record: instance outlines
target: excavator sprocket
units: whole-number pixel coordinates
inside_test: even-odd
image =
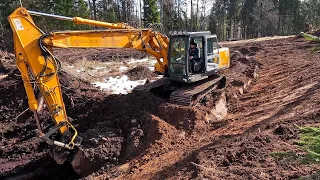
[[[215,74],[204,80],[190,84],[186,85],[181,88],[177,90],[172,92],[170,96],[170,103],[172,103],[187,106],[193,105],[200,101],[202,98],[211,92],[217,89],[222,89],[225,87],[226,83],[226,77],[224,76],[220,76]]]

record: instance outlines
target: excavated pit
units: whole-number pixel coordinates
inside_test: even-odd
[[[173,143],[175,139],[179,140],[184,139],[192,134],[206,129],[209,123],[209,119],[221,118],[225,115],[226,107],[226,98],[224,94],[219,93],[215,93],[207,95],[202,102],[195,107],[185,107],[167,103],[167,99],[155,96],[153,92],[134,92],[127,95],[107,95],[95,88],[89,83],[76,78],[64,72],[60,72],[60,78],[64,92],[64,99],[69,116],[73,118],[80,134],[84,139],[83,146],[88,157],[95,160],[100,170],[92,169],[95,176],[131,159],[145,153],[147,149],[160,140],[166,139],[170,139]],[[1,115],[0,119],[4,128],[2,128],[1,149],[3,156],[1,169],[2,177],[11,178],[45,177],[49,177],[43,174],[42,168],[51,168],[59,167],[48,157],[47,152],[48,146],[35,137],[36,126],[32,114],[27,110],[27,101],[22,81],[18,71],[12,69],[8,76],[1,80]],[[153,76],[149,69],[139,66],[126,72],[129,77],[135,79],[147,78]],[[44,111],[40,114],[43,119],[43,125],[49,124],[48,113]],[[45,167],[39,166],[35,162],[41,162],[46,160],[47,164]],[[13,57],[5,55],[5,60],[13,62]],[[35,169],[34,173],[24,174],[30,169]],[[73,178],[77,176],[74,172],[67,175]],[[70,170],[69,164],[62,165]],[[171,136],[178,133],[178,137]],[[205,117],[208,121],[202,121]],[[25,166],[19,168],[20,164]]]
[[[184,107],[168,103],[166,99],[156,96],[150,92],[135,92],[124,95],[108,95],[93,86],[66,73],[60,75],[62,84],[69,88],[63,88],[68,115],[75,119],[74,123],[84,140],[85,151],[88,156],[99,160],[99,169],[94,171],[88,178],[96,177],[103,178],[137,179],[138,175],[149,172],[147,179],[160,179],[184,177],[193,177],[204,178],[213,177],[228,178],[279,177],[274,160],[268,156],[267,152],[284,149],[285,143],[281,140],[291,140],[298,137],[296,129],[290,125],[271,125],[264,130],[264,124],[249,126],[251,122],[263,117],[270,107],[260,111],[247,110],[262,103],[255,97],[263,92],[275,93],[273,84],[259,90],[259,80],[264,78],[268,75],[268,71],[272,71],[275,76],[279,75],[267,68],[265,64],[272,67],[274,58],[280,59],[286,53],[294,53],[295,46],[290,44],[292,40],[280,41],[270,41],[269,46],[254,43],[244,46],[233,46],[232,50],[238,50],[242,48],[245,56],[236,61],[232,61],[231,68],[220,73],[225,74],[228,80],[225,92],[216,92],[208,95],[194,107]],[[1,135],[0,140],[1,164],[1,178],[8,179],[26,179],[45,178],[50,179],[58,177],[71,179],[82,178],[76,175],[68,164],[58,165],[47,156],[47,146],[35,137],[35,123],[31,113],[27,111],[20,115],[27,107],[24,89],[18,73],[8,65],[13,63],[12,55],[6,55],[6,60],[2,60],[8,76],[1,79],[0,83],[1,99],[0,107]],[[133,70],[133,77],[149,78],[146,68],[138,68]],[[264,163],[271,164],[271,170],[274,175],[259,175],[258,167],[264,167]],[[304,48],[299,48],[299,52],[307,52],[313,46],[308,43],[300,40],[296,44]],[[227,138],[243,131],[252,132],[257,129],[262,132],[251,135],[246,134],[242,137]],[[216,133],[222,136],[216,137],[211,144],[205,146],[201,143]],[[308,168],[302,167],[289,177],[297,177],[304,174],[304,170],[310,172]],[[278,53],[273,46],[285,47],[290,45],[287,50]],[[156,171],[157,163],[162,163],[168,166]],[[216,173],[206,170],[202,166],[206,166],[217,169]],[[41,116],[47,121],[48,113],[43,112]],[[273,140],[281,145],[272,145]],[[254,167],[258,170],[251,171],[249,167]],[[263,56],[268,52],[270,59]],[[242,123],[231,126],[238,121]],[[202,148],[194,152],[198,146]],[[287,169],[284,174],[289,176]],[[260,70],[265,72],[260,76]],[[281,168],[288,168],[279,164]],[[250,121],[241,120],[241,117]],[[163,156],[168,158],[160,160]],[[273,69],[277,69],[276,63]],[[291,79],[290,83],[296,80]]]

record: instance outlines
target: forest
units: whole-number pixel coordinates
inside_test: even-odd
[[[319,28],[320,24],[320,0],[217,0],[213,1],[207,0],[27,0],[21,0],[22,5],[31,10],[73,17],[76,16],[109,22],[124,22],[132,26],[140,28],[155,27],[167,35],[171,31],[204,31],[208,30],[215,34],[217,34],[220,40],[244,39],[268,36],[281,35],[289,35],[296,34],[306,29],[306,27],[311,25],[315,28]],[[51,20],[48,24],[48,19],[41,17],[35,17],[36,24],[45,31],[75,29],[85,29],[89,27],[75,25],[71,23],[58,20]],[[7,17],[15,8],[20,6],[20,0],[13,0],[0,3],[0,18],[1,24],[0,28],[2,34],[11,36]],[[158,26],[149,26],[152,24]]]

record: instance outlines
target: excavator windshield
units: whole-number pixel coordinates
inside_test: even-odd
[[[178,37],[173,37],[171,40],[170,49],[170,53],[169,57],[170,61],[170,70],[169,68],[170,74],[178,75],[182,75],[180,76],[186,75],[186,68],[187,58],[186,60],[187,54],[187,46],[188,38],[184,36],[176,36]]]

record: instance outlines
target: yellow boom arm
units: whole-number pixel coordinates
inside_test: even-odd
[[[164,73],[167,65],[168,65],[167,54],[168,50],[168,40],[166,36],[159,33],[154,32],[150,29],[110,29],[108,30],[82,31],[71,31],[53,32],[48,35],[44,40],[45,45],[50,47],[71,48],[131,48],[145,52],[153,56],[157,59],[158,64],[155,64],[155,71],[162,73]]]
[[[34,112],[37,123],[40,136],[45,136],[42,131],[37,113],[38,108],[38,103],[33,90],[34,84],[38,87],[45,101],[52,116],[54,122],[58,127],[60,133],[62,134],[71,129],[72,136],[69,142],[60,142],[56,141],[50,142],[56,145],[71,149],[75,146],[74,141],[77,136],[77,131],[68,120],[63,99],[58,76],[57,74],[60,66],[59,62],[52,53],[52,47],[69,48],[96,48],[100,47],[111,48],[131,48],[146,52],[156,58],[158,62],[155,66],[156,71],[164,73],[168,63],[167,56],[169,40],[166,36],[160,33],[154,32],[150,29],[136,29],[123,23],[114,24],[90,20],[77,17],[69,19],[78,24],[83,24],[106,27],[110,29],[104,30],[82,31],[72,31],[54,32],[47,35],[39,29],[35,24],[30,15],[36,12],[26,10],[22,7],[15,10],[8,18],[11,27],[13,31],[15,55],[16,55],[16,63],[18,68],[21,73],[28,99],[30,110]],[[57,18],[62,19],[67,17]]]

